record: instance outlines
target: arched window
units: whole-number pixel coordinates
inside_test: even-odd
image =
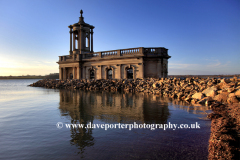
[[[127,79],[133,79],[133,71],[132,66],[131,68],[127,68]]]
[[[90,71],[90,79],[95,79],[95,77],[94,70],[92,68]]]
[[[108,69],[107,72],[107,79],[112,79],[112,69]]]

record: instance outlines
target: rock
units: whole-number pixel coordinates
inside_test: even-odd
[[[192,99],[191,102],[193,104],[194,104],[198,101],[196,99]]]
[[[223,78],[221,81],[221,83],[230,83],[231,81],[231,80]]]
[[[226,103],[228,98],[229,93],[227,92],[223,92],[219,94],[213,98],[215,100],[222,103]]]
[[[236,97],[235,95],[233,96],[230,97],[230,95],[228,99],[227,98],[227,103],[231,103],[229,104],[235,103],[239,103],[239,101]]]
[[[195,99],[199,100],[204,98],[204,95],[200,92],[198,92],[193,95],[192,96],[193,99]]]
[[[177,94],[177,98],[180,99],[181,99],[182,96],[183,98],[184,94],[181,92]]]
[[[184,99],[185,101],[189,102],[193,99],[190,97],[188,97]]]
[[[204,92],[201,92],[207,96],[209,96],[214,97],[215,95],[213,94],[217,91],[217,87],[213,86],[213,87],[208,88],[202,91]]]
[[[205,101],[205,105],[208,106],[212,104],[213,103],[213,99],[210,97],[208,97],[210,98]]]
[[[217,94],[217,92],[213,90],[206,95],[206,96],[214,98],[212,97],[215,97]]]
[[[155,88],[159,86],[159,84],[157,83],[153,83],[152,87]]]
[[[230,93],[234,92],[235,90],[235,88],[229,88],[226,90]]]
[[[211,99],[209,97],[205,97],[203,98],[196,103],[202,104],[205,104],[207,100]]]
[[[240,98],[240,89],[239,89],[235,92],[235,96],[239,98]]]

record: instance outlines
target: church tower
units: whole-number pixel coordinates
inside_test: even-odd
[[[95,27],[84,22],[84,17],[82,16],[83,12],[81,9],[80,13],[79,22],[72,25],[68,26],[70,29],[70,49],[69,54],[72,55],[77,54],[92,53],[93,51],[93,30]]]

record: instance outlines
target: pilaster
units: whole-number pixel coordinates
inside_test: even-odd
[[[63,67],[63,80],[66,80],[66,69],[67,68]]]
[[[90,33],[91,37],[91,48],[90,52],[93,52],[93,30],[92,28]],[[89,45],[89,47],[90,47],[90,46]]]
[[[70,55],[72,55],[72,27],[68,27],[70,28],[69,34],[70,32]]]
[[[76,79],[75,73],[76,75],[76,69],[74,65],[73,70],[73,79]]]

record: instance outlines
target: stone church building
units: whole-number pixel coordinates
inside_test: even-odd
[[[74,79],[127,79],[146,78],[150,77],[157,78],[166,78],[168,75],[168,60],[171,56],[168,55],[168,49],[161,47],[147,48],[143,47],[123,49],[106,51],[96,52],[93,51],[93,30],[95,27],[89,24],[84,22],[83,12],[81,9],[80,13],[79,22],[69,26],[70,30],[70,48],[69,55],[59,56],[59,61],[57,62],[59,65],[59,80]]]

